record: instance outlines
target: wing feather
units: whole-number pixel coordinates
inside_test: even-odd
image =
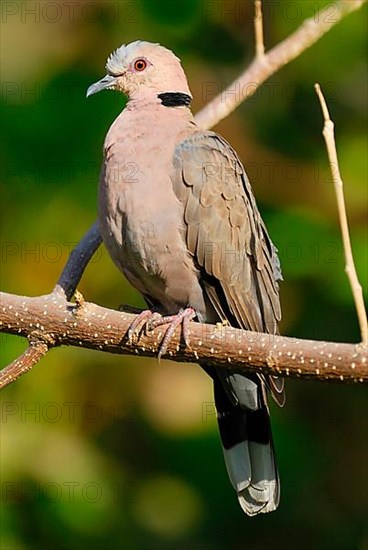
[[[193,256],[198,268],[204,272],[206,281],[202,284],[205,294],[222,321],[230,313],[240,328],[262,332],[277,333],[281,313],[278,286],[278,281],[282,278],[276,249],[270,239],[258,210],[251,187],[243,166],[236,153],[225,140],[213,132],[198,131],[177,146],[174,157],[172,180],[175,193],[184,208],[185,231],[188,250]],[[283,381],[274,377],[263,378],[278,402],[283,402]],[[225,297],[226,307],[221,303]]]

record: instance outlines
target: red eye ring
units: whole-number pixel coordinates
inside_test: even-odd
[[[147,62],[145,59],[141,58],[139,59],[137,59],[134,63],[134,69],[138,72],[142,72],[147,66]]]

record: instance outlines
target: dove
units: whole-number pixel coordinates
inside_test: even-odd
[[[141,293],[148,307],[130,328],[129,335],[133,335],[142,323],[151,328],[166,323],[168,327],[161,345],[160,355],[164,355],[168,342],[177,326],[181,325],[186,343],[189,320],[194,319],[202,323],[224,323],[246,330],[277,334],[281,313],[278,282],[282,279],[277,253],[258,210],[250,183],[239,157],[226,140],[216,133],[198,128],[191,111],[192,95],[180,61],[173,52],[159,44],[136,41],[120,47],[109,56],[106,65],[107,75],[87,89],[87,97],[106,89],[116,90],[127,96],[127,104],[111,126],[105,139],[99,190],[99,224],[104,243],[113,261],[133,287]],[[213,381],[218,424],[227,471],[243,511],[250,516],[275,510],[279,504],[280,486],[272,436],[268,404],[268,392],[281,407],[285,400],[283,379],[219,368],[199,363]]]

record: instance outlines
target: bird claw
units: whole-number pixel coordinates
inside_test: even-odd
[[[148,329],[151,330],[163,325],[169,325],[161,342],[158,353],[158,359],[160,360],[162,356],[166,354],[168,345],[177,327],[182,323],[182,334],[185,345],[188,346],[189,323],[196,315],[194,308],[187,308],[182,310],[177,314],[169,316],[160,316],[155,319],[151,318],[148,322]]]
[[[162,316],[160,313],[147,310],[142,311],[135,319],[130,326],[127,333],[128,341],[131,344],[135,336],[137,336],[140,330],[144,329],[146,335],[149,332],[162,325],[169,325],[160,344],[158,354],[158,360],[167,352],[168,345],[177,327],[182,323],[182,334],[185,345],[188,346],[189,322],[195,317],[196,313],[193,308],[186,308],[177,314],[168,316]]]
[[[131,344],[135,336],[138,336],[141,328],[145,328],[147,334],[147,327],[150,320],[157,314],[149,310],[142,310],[137,316],[134,320],[129,327],[127,334],[128,342]]]

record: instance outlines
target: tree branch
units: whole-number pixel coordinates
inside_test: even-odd
[[[326,342],[319,342],[245,331],[222,325],[209,325],[190,322],[190,347],[180,347],[180,330],[176,331],[168,346],[168,357],[179,362],[202,362],[222,368],[235,369],[246,372],[254,372],[298,378],[350,382],[368,382],[367,357],[367,346]],[[146,356],[157,356],[158,347],[165,329],[161,327],[153,331],[149,335],[141,334],[137,342],[129,343],[126,337],[127,331],[136,316],[129,313],[110,310],[91,303],[83,302],[76,304],[67,303],[63,305],[51,296],[32,298],[0,293],[2,308],[1,331],[28,337],[42,337],[49,347],[65,345],[81,347],[113,353]],[[16,362],[0,373],[0,388],[4,387],[28,369],[14,368]],[[15,321],[14,310],[18,313]]]
[[[364,0],[341,0],[335,4],[339,8],[334,20],[330,18],[330,4],[312,17],[304,21],[296,31],[283,41],[264,55],[256,57],[250,65],[225,91],[221,93],[197,114],[195,118],[199,126],[206,129],[211,128],[227,116],[246,99],[255,93],[262,83],[281,68],[297,57],[316,42],[345,16],[363,6]]]
[[[353,295],[360,327],[362,342],[368,346],[368,325],[364,302],[362,286],[359,281],[356,270],[351,245],[346,209],[343,187],[336,147],[334,132],[334,124],[330,117],[327,105],[319,84],[315,85],[316,92],[320,101],[325,123],[324,125],[323,134],[326,144],[333,181],[336,194],[338,210],[346,263],[345,270],[349,280]]]
[[[21,376],[33,368],[49,350],[49,345],[47,342],[40,340],[36,340],[29,345],[29,346],[22,355],[12,362],[7,367],[0,371],[0,390],[16,380]]]

